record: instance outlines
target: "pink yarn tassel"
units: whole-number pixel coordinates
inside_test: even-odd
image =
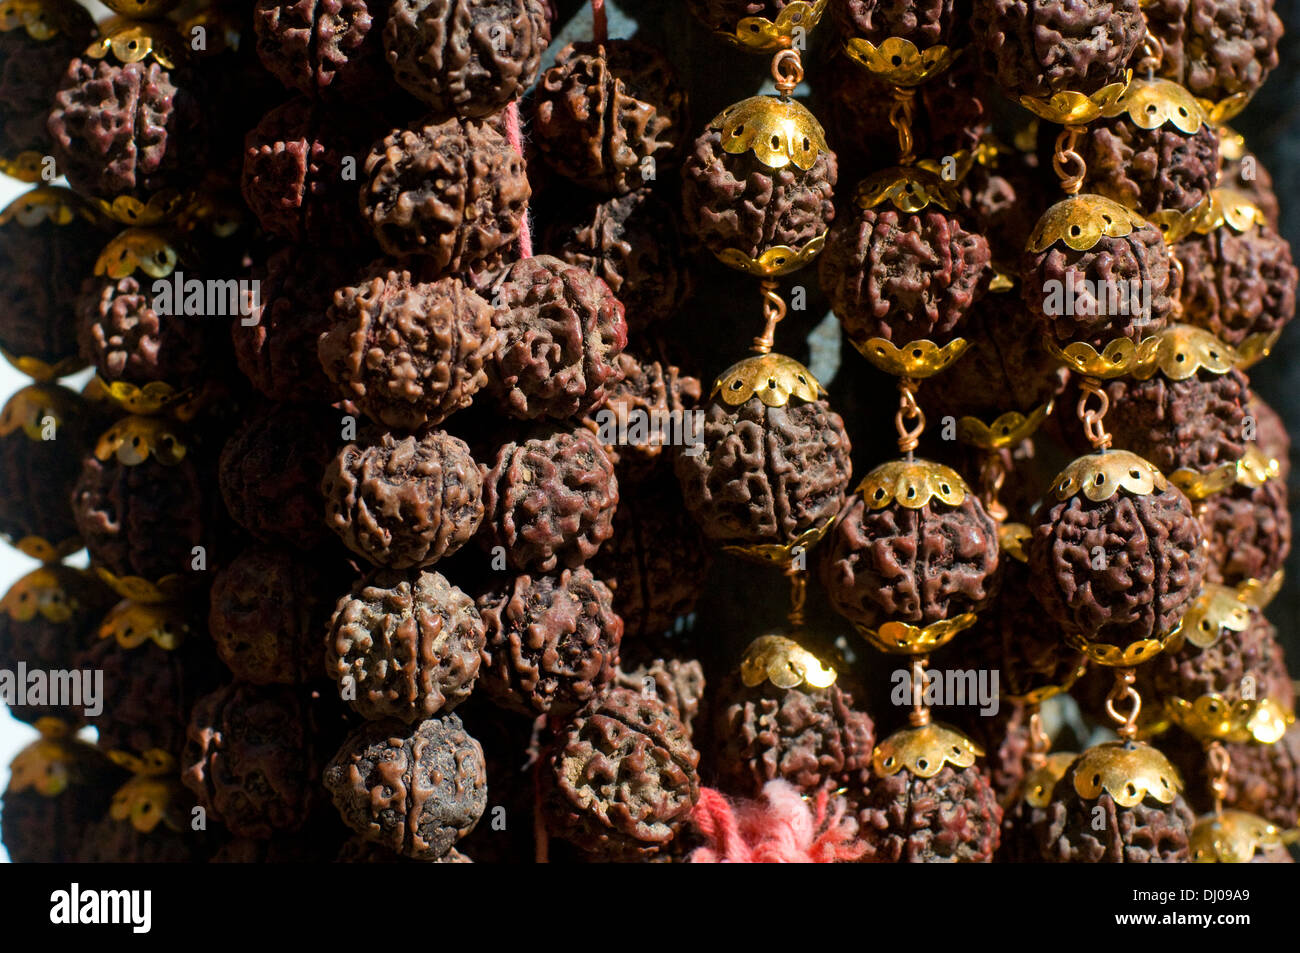
[[[517,102],[511,102],[507,107],[505,113],[505,123],[507,139],[513,148],[522,159],[524,155],[520,127],[519,110]],[[529,209],[526,208],[520,225],[519,242],[521,258],[529,258],[533,256],[533,250]]]
[[[821,790],[809,806],[794,786],[784,781],[771,781],[765,785],[758,801],[730,800],[716,790],[704,788],[690,820],[708,843],[689,854],[689,861],[696,863],[829,863],[858,860],[865,854],[867,846],[853,837],[851,825],[846,822],[844,801],[837,799],[832,810],[829,792]]]

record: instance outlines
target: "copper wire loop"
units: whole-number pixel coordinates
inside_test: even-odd
[[[930,712],[924,703],[925,671],[928,661],[928,655],[918,655],[913,658],[911,665],[911,680],[913,708],[909,715],[909,723],[915,727],[921,727],[930,723]]]
[[[1082,393],[1077,404],[1076,413],[1083,425],[1086,437],[1095,449],[1110,449],[1113,436],[1104,428],[1104,418],[1110,407],[1110,402],[1108,396],[1097,379],[1089,377],[1079,377],[1079,386]],[[1100,405],[1096,410],[1086,406],[1090,397],[1096,397]]]
[[[899,163],[906,166],[914,161],[913,149],[914,143],[912,128],[914,110],[915,88],[893,87],[894,102],[889,113],[889,121],[898,134],[900,155]]]
[[[1053,168],[1060,179],[1062,189],[1068,194],[1073,195],[1079,192],[1086,174],[1086,162],[1076,150],[1078,139],[1085,130],[1083,126],[1071,124],[1065,126],[1057,138],[1053,160]],[[1070,165],[1077,169],[1074,173],[1069,172]]]
[[[899,380],[900,406],[895,417],[896,430],[899,436],[898,445],[901,452],[911,454],[919,444],[919,439],[925,428],[926,420],[923,412],[916,401],[915,394],[920,382],[904,377]],[[910,426],[906,423],[907,419],[916,422]]]
[[[1137,65],[1137,72],[1145,74],[1148,80],[1152,79],[1156,71],[1161,67],[1163,60],[1163,47],[1159,40],[1148,29],[1142,43],[1142,56]]]
[[[1004,522],[1008,516],[1008,511],[998,498],[1007,476],[1007,471],[1002,453],[996,449],[986,454],[981,464],[981,484],[983,500],[986,512],[998,523]]]
[[[1134,687],[1135,673],[1131,668],[1115,669],[1114,683],[1106,698],[1105,709],[1109,717],[1120,725],[1116,731],[1122,738],[1131,739],[1137,735],[1137,721],[1142,704],[1140,695]],[[1131,702],[1131,708],[1127,716],[1120,714],[1118,705],[1123,701]]]
[[[1040,708],[1036,704],[1028,707],[1029,716],[1028,727],[1028,734],[1029,748],[1027,760],[1031,770],[1043,766],[1047,760],[1047,753],[1050,748],[1051,740],[1043,726]]]
[[[761,293],[764,299],[763,310],[766,323],[763,334],[753,339],[752,349],[761,354],[770,353],[773,347],[776,328],[787,312],[786,305],[778,291],[779,284],[775,279],[767,278],[760,282]]]
[[[790,580],[790,607],[787,618],[791,630],[796,632],[802,629],[804,622],[804,609],[806,600],[807,578],[805,570],[794,568],[792,564],[785,571]]]
[[[1171,278],[1177,281],[1171,280],[1170,287],[1173,304],[1173,310],[1172,323],[1179,323],[1183,314],[1182,290],[1185,282],[1185,265],[1171,247],[1169,256],[1172,270],[1174,274]]]
[[[1216,815],[1222,811],[1222,802],[1227,794],[1228,777],[1231,766],[1231,758],[1225,746],[1220,741],[1216,740],[1208,745],[1206,751],[1210,791],[1214,800]]]
[[[774,56],[771,63],[771,73],[777,90],[784,97],[789,97],[803,79],[804,73],[799,53],[793,49],[783,49]]]

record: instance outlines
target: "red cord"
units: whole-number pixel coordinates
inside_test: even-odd
[[[593,21],[593,38],[596,43],[605,43],[607,39],[607,21],[604,0],[591,0],[591,5]]]
[[[511,102],[506,109],[505,116],[506,133],[509,142],[521,159],[524,157],[520,127],[519,110],[517,102]],[[521,258],[529,258],[533,256],[533,251],[529,210],[526,207],[520,227],[519,242]]]

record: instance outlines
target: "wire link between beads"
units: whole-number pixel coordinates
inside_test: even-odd
[[[1231,766],[1231,758],[1225,746],[1220,741],[1216,740],[1208,745],[1206,751],[1209,780],[1209,787],[1214,803],[1215,815],[1222,814],[1222,803],[1227,794],[1228,777]]]
[[[788,98],[802,81],[804,76],[804,72],[798,51],[791,49],[783,49],[775,54],[771,63],[771,74],[777,91],[784,97]]]
[[[1082,393],[1077,404],[1076,413],[1083,425],[1086,437],[1094,448],[1099,450],[1110,449],[1112,442],[1112,435],[1105,429],[1104,418],[1110,407],[1109,398],[1099,381],[1090,377],[1081,377],[1079,386]],[[1090,397],[1095,397],[1100,404],[1094,409],[1087,406]]]
[[[930,711],[924,702],[924,692],[926,681],[925,671],[928,663],[928,656],[922,654],[913,657],[911,664],[911,680],[913,708],[909,715],[909,723],[916,728],[930,724]]]
[[[914,112],[915,88],[893,87],[894,101],[889,114],[889,121],[898,134],[900,157],[899,161],[901,165],[907,165],[913,162],[914,137],[912,131]]]
[[[984,505],[987,513],[998,523],[1004,522],[1010,514],[998,498],[1007,476],[1007,469],[1003,455],[998,449],[987,452],[981,464],[981,485],[984,492]]]
[[[1163,45],[1150,31],[1149,26],[1143,40],[1141,48],[1142,55],[1137,65],[1137,72],[1145,74],[1148,80],[1152,79],[1163,63]]]
[[[1132,668],[1115,669],[1114,682],[1106,698],[1105,709],[1109,717],[1120,725],[1116,731],[1122,738],[1131,739],[1137,735],[1137,723],[1142,704],[1140,695],[1134,687],[1135,673]],[[1128,715],[1122,715],[1119,710],[1120,702],[1129,702],[1131,707]]]
[[[1029,747],[1027,760],[1031,770],[1041,767],[1047,762],[1047,755],[1051,745],[1051,740],[1044,727],[1039,705],[1035,704],[1029,707],[1028,737]]]
[[[1079,139],[1086,127],[1068,123],[1057,137],[1053,159],[1053,168],[1060,179],[1061,188],[1068,194],[1073,195],[1079,192],[1086,174],[1086,162],[1076,148]],[[1076,169],[1073,173],[1069,171],[1071,165]]]
[[[763,334],[753,339],[752,349],[761,354],[770,353],[774,345],[775,334],[777,326],[787,313],[786,304],[778,291],[779,283],[774,279],[768,278],[760,281],[760,289],[764,300],[763,309],[765,324]]]
[[[926,426],[926,417],[916,401],[916,392],[919,386],[919,381],[905,377],[899,380],[900,406],[894,418],[898,435],[898,445],[901,452],[910,454],[919,446],[919,439]],[[910,425],[906,422],[910,420],[915,422]]]

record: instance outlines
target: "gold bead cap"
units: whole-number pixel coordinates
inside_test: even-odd
[[[856,490],[870,509],[879,510],[895,504],[911,509],[919,509],[935,501],[954,507],[961,505],[969,491],[969,487],[959,473],[951,468],[931,461],[917,459],[890,461],[875,468],[864,477]]]
[[[1093,502],[1101,502],[1109,499],[1121,490],[1135,496],[1145,496],[1164,491],[1168,485],[1166,478],[1154,465],[1130,451],[1110,450],[1079,457],[1066,466],[1053,481],[1053,491],[1057,500],[1062,501],[1081,494]]]
[[[904,37],[890,36],[881,41],[879,46],[862,37],[851,37],[844,43],[844,53],[882,82],[901,87],[917,86],[946,71],[962,51],[939,43],[921,50],[910,40]]]
[[[1125,237],[1148,223],[1140,214],[1106,197],[1094,194],[1083,194],[1068,197],[1051,206],[1038,220],[1028,240],[1027,251],[1037,254],[1060,242],[1075,251],[1086,251],[1096,246],[1103,237]]]
[[[55,440],[60,428],[80,413],[82,407],[79,396],[64,387],[51,384],[33,384],[22,388],[11,395],[0,412],[0,437],[11,435],[20,431],[32,442],[44,442],[50,435],[47,431],[47,424],[53,422]]]
[[[820,21],[830,0],[792,0],[773,18],[754,16],[741,18],[733,31],[717,30],[715,35],[744,50],[756,53],[767,53],[792,47],[795,29],[812,30]]]
[[[1249,863],[1258,851],[1281,848],[1284,844],[1283,831],[1271,823],[1255,815],[1242,811],[1229,809],[1217,814],[1210,814],[1198,818],[1188,839],[1192,863]]]
[[[1183,789],[1183,781],[1178,771],[1160,751],[1144,743],[1119,741],[1100,744],[1085,751],[1073,764],[1073,782],[1076,795],[1090,802],[1106,792],[1120,807],[1131,808],[1149,798],[1166,805],[1171,804]]]
[[[933,722],[923,726],[902,729],[876,745],[872,757],[873,769],[878,777],[888,777],[905,770],[917,778],[934,778],[947,764],[961,770],[975,765],[976,759],[984,755],[983,749],[965,734],[953,728]]]
[[[117,280],[139,272],[156,279],[167,277],[175,271],[179,258],[178,252],[166,235],[158,230],[143,228],[128,228],[112,239],[105,247],[95,262],[94,274]]]
[[[813,114],[796,100],[760,95],[743,100],[726,108],[713,119],[708,128],[720,130],[722,148],[729,154],[738,155],[751,151],[759,161],[770,169],[777,170],[792,164],[803,172],[811,169],[821,153],[829,151],[823,129]]]
[[[793,639],[778,635],[764,635],[754,640],[745,651],[740,670],[743,683],[749,687],[757,687],[766,681],[779,688],[790,689],[803,687],[814,688],[827,688],[836,681],[837,673],[835,669],[825,664]]]
[[[48,222],[55,225],[67,225],[79,220],[94,223],[95,217],[89,206],[69,189],[59,186],[40,186],[23,193],[11,201],[0,213],[0,225],[16,224],[22,227],[33,227]]]
[[[1195,134],[1201,127],[1210,125],[1209,119],[1197,98],[1183,86],[1165,79],[1134,79],[1125,91],[1100,114],[1105,118],[1124,116],[1135,125],[1147,131],[1168,124],[1187,134]]]
[[[911,165],[884,169],[870,175],[859,184],[853,200],[859,209],[868,210],[887,202],[901,213],[916,213],[933,204],[951,212],[961,207],[961,202],[955,187],[933,171],[918,165]]]
[[[124,649],[133,649],[150,640],[165,650],[174,650],[184,641],[190,630],[189,622],[184,612],[174,605],[136,602],[131,600],[124,600],[116,605],[101,622],[98,631],[99,639],[113,639]]]
[[[815,401],[826,393],[820,383],[804,365],[790,357],[777,353],[768,353],[745,358],[730,367],[714,382],[709,399],[718,399],[731,406],[738,406],[757,396],[767,407],[784,407],[793,397],[808,402]]]

